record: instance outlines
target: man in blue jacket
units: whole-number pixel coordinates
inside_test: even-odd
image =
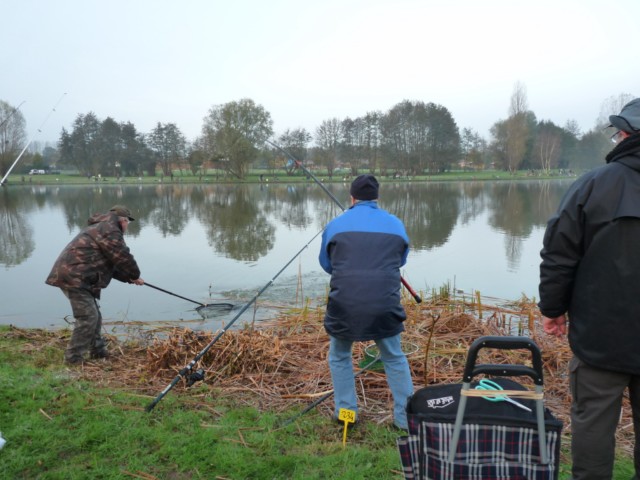
[[[572,444],[572,479],[611,479],[615,455],[615,434],[619,419],[624,391],[628,389],[634,419],[635,441],[634,458],[636,478],[640,472],[640,351],[638,344],[640,328],[640,97],[625,105],[620,114],[610,116],[611,127],[617,129],[611,137],[616,146],[606,157],[607,164],[586,173],[570,187],[554,216],[549,220],[541,253],[539,305],[546,333],[561,337],[568,333],[569,344],[574,355],[569,365],[572,400],[571,412]]]
[[[334,414],[337,419],[341,407],[357,412],[357,401],[352,359],[352,345],[354,341],[375,341],[383,362],[387,379],[394,401],[394,424],[399,428],[407,430],[407,421],[405,409],[408,398],[413,394],[412,378],[407,359],[401,348],[400,333],[404,330],[403,321],[407,318],[400,301],[401,276],[400,269],[407,261],[409,240],[402,222],[396,217],[379,208],[377,201],[379,185],[374,175],[359,175],[350,186],[351,206],[348,210],[328,224],[323,234],[319,260],[323,269],[331,275],[329,296],[324,322],[325,328],[330,337],[329,364],[334,388],[335,406]]]

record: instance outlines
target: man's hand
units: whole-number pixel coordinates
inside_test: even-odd
[[[139,279],[133,280],[130,282],[137,285],[144,285],[145,282],[144,281],[142,278],[137,278]]]
[[[567,331],[566,321],[567,323],[566,314],[556,317],[551,318],[544,316],[542,317],[543,327],[545,333],[559,337],[566,335]]]

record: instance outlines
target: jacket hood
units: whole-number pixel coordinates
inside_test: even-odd
[[[94,225],[98,223],[105,222],[113,222],[119,226],[117,219],[117,215],[112,212],[106,213],[97,213],[92,215],[87,221],[87,225]]]
[[[606,157],[606,163],[615,162],[624,159],[623,163],[627,166],[636,170],[640,170],[640,144],[640,134],[635,134],[630,136],[618,144]],[[626,157],[629,157],[628,161]]]

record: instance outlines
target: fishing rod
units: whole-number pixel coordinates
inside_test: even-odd
[[[25,102],[26,101],[22,101],[18,106],[14,108],[10,114],[1,122],[0,123],[0,127],[2,127],[19,109]]]
[[[290,424],[313,409],[318,405],[322,403],[333,395],[335,391],[331,390],[326,393],[311,403],[303,410],[297,414],[287,420],[286,420],[279,425],[279,428],[282,428]],[[363,373],[380,360],[380,355],[378,355],[358,371],[354,374],[354,378],[356,378]]]
[[[343,212],[347,209],[342,204],[331,191],[329,191],[325,185],[297,159],[290,153],[283,148],[267,139],[266,142],[273,146],[282,152],[294,162],[296,166],[302,169],[304,173],[314,180],[316,184],[320,186],[324,192],[328,194],[333,201],[338,205]],[[417,303],[421,303],[422,299],[402,276],[400,278],[403,285],[411,295]]]
[[[191,362],[182,369],[165,389],[157,395],[155,399],[146,407],[146,411],[150,412],[182,378],[186,378],[188,386],[191,386],[195,381],[204,380],[204,370],[199,370],[187,377],[195,365],[209,350],[236,321],[273,283],[280,274],[325,230],[321,230],[291,258],[281,270],[276,273],[273,277],[248,303],[244,305],[236,315],[194,358]]]
[[[29,146],[33,140],[35,134],[33,134],[29,140],[16,159],[7,171],[3,178],[0,181],[0,185],[4,186],[6,178],[8,177],[11,171],[15,166],[18,162]],[[36,133],[41,133],[42,129],[49,118],[53,112],[55,112],[58,105],[67,94],[68,93],[64,93],[48,114],[38,129]]]

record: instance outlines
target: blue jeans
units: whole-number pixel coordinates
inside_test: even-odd
[[[384,366],[387,381],[394,400],[394,424],[400,428],[407,429],[406,405],[409,398],[413,393],[413,384],[407,359],[401,348],[400,334],[387,338],[375,340]],[[341,407],[357,412],[357,400],[352,359],[352,347],[353,341],[330,336],[329,363],[334,390],[335,406],[334,414],[337,419]]]

